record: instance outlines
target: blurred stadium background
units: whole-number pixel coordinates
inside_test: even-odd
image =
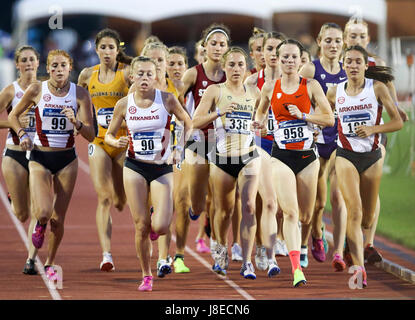
[[[138,55],[146,37],[152,34],[158,36],[167,46],[180,45],[187,49],[190,67],[195,64],[193,57],[195,43],[199,40],[202,30],[214,21],[226,24],[231,30],[232,44],[246,48],[254,26],[260,27],[268,31],[275,30],[300,40],[315,56],[316,52],[315,39],[323,22],[334,22],[343,27],[351,16],[359,16],[368,22],[371,40],[369,50],[380,56],[393,68],[396,79],[395,83],[401,104],[409,112],[410,120],[400,132],[389,135],[388,153],[384,168],[385,174],[381,189],[382,212],[378,231],[415,249],[415,199],[413,195],[415,188],[415,115],[414,111],[415,97],[415,74],[413,62],[415,51],[415,0],[343,0],[339,1],[319,0],[215,0],[203,1],[195,0],[153,1],[131,0],[10,0],[2,2],[0,25],[0,89],[11,83],[17,75],[13,60],[14,50],[21,44],[31,44],[41,53],[40,76],[46,76],[45,59],[48,51],[57,48],[63,49],[71,53],[75,63],[71,81],[76,81],[81,68],[98,63],[94,43],[95,34],[101,29],[108,27],[118,30],[125,44],[126,53],[132,56]]]

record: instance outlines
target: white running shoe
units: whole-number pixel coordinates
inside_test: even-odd
[[[266,248],[263,246],[258,246],[257,244],[256,249],[255,262],[258,269],[262,271],[263,271],[267,270],[268,266],[268,259],[266,253]]]
[[[228,250],[227,246],[217,243],[216,250],[216,258],[215,262],[219,265],[222,270],[227,270],[228,268],[229,261],[228,260]]]
[[[107,252],[104,252],[103,255],[103,259],[100,265],[100,270],[103,271],[109,272],[111,271],[115,271],[115,267],[113,261],[111,253]]]
[[[217,241],[212,239],[211,237],[210,240],[210,248],[212,259],[215,260],[216,256],[216,251]]]
[[[280,273],[280,269],[278,265],[276,260],[274,259],[269,259],[268,262],[268,270],[267,274],[270,278],[275,276],[279,274]]]
[[[242,254],[242,249],[238,243],[234,243],[231,249],[232,257],[232,261],[243,261]]]
[[[288,251],[284,240],[278,239],[277,239],[275,244],[274,247],[274,251],[275,255],[280,256],[286,256],[288,255]]]
[[[243,263],[240,273],[240,274],[244,276],[245,279],[250,279],[255,280],[256,278],[255,270],[253,265],[252,262],[245,262],[247,263]]]

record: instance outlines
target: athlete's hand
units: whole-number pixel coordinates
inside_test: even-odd
[[[405,122],[409,120],[408,113],[407,115],[406,111],[401,108],[402,107],[397,106],[397,109],[400,116],[403,122]]]
[[[180,163],[183,159],[183,152],[182,148],[178,148],[176,147],[171,153],[168,159],[167,160],[167,164],[169,165],[173,164],[174,165]]]
[[[128,137],[123,136],[119,138],[116,143],[115,147],[118,148],[126,148],[128,145],[129,141]]]
[[[28,128],[30,123],[30,116],[26,115],[22,115],[19,117],[19,121],[22,128]]]
[[[299,119],[302,119],[302,113],[298,108],[297,106],[293,105],[288,105],[287,108],[291,116],[293,116]]]
[[[74,110],[73,109],[69,107],[65,107],[61,112],[61,114],[64,114],[72,124],[76,127],[77,123],[77,121]]]
[[[223,116],[223,115],[232,113],[237,105],[236,103],[232,103],[226,107],[219,109],[221,108],[217,108],[217,111],[218,115]]]
[[[266,128],[263,122],[260,122],[256,120],[255,120],[251,122],[251,126],[252,130],[259,130],[266,129]]]
[[[374,134],[372,126],[368,126],[360,125],[362,126],[357,126],[355,132],[360,138],[365,138],[370,136]]]
[[[20,145],[24,152],[25,151],[29,151],[33,149],[33,144],[30,138],[26,133],[25,136],[24,134],[21,140],[20,138]]]

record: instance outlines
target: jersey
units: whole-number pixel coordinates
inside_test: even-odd
[[[93,66],[93,71],[88,84],[88,90],[90,94],[94,110],[94,119],[97,137],[104,139],[106,131],[113,116],[114,107],[118,100],[122,98],[128,94],[128,86],[125,80],[123,71],[125,67],[124,64],[118,63],[114,78],[110,83],[103,84],[99,80],[99,71],[100,65]],[[117,134],[117,138],[126,135],[126,130],[121,128]]]
[[[32,107],[26,112],[26,116],[29,117],[29,123],[28,127],[24,128],[25,131],[33,142],[36,130],[35,125],[35,114],[34,107]],[[10,106],[7,110],[8,115],[13,109],[20,101],[24,94],[24,90],[20,86],[17,81],[13,81],[14,91],[14,96]],[[6,144],[13,145],[20,145],[20,140],[14,130],[10,128],[7,137]]]
[[[347,80],[347,76],[342,66],[342,62],[339,62],[340,70],[337,74],[331,74],[326,71],[321,64],[320,59],[312,61],[315,67],[314,79],[319,82],[325,94],[326,94],[329,87],[332,87],[342,82]],[[335,123],[333,127],[326,127],[321,130],[317,137],[317,143],[324,144],[334,143],[337,139],[337,118],[335,115]]]
[[[372,126],[379,125],[381,121],[382,111],[383,107],[378,102],[375,94],[373,85],[374,83],[373,79],[365,78],[365,85],[363,90],[356,96],[348,96],[345,90],[345,82],[338,85],[336,95],[336,108],[338,115],[338,130],[339,134],[338,145],[342,148],[352,151],[359,152],[368,152],[376,150],[379,146],[379,142],[380,134],[375,134],[365,138],[359,138],[355,132],[356,127],[360,125]]]
[[[274,140],[274,136],[275,120],[272,110],[271,105],[270,104],[268,111],[267,131],[267,135],[260,138],[272,141]],[[264,69],[261,69],[258,73],[257,87],[261,90],[265,82],[265,74]]]
[[[217,108],[226,107],[233,101],[236,105],[234,111],[231,113],[222,115],[214,121],[214,125],[216,133],[216,144],[218,153],[222,154],[225,153],[229,156],[238,156],[247,153],[253,149],[253,136],[250,129],[253,116],[255,109],[255,103],[256,99],[252,91],[248,89],[245,89],[245,94],[241,96],[234,96],[226,87],[224,83],[219,85],[220,89],[220,97],[217,103]]]
[[[72,108],[76,116],[78,109],[76,91],[76,85],[70,81],[70,88],[68,94],[63,97],[57,97],[51,93],[48,87],[48,81],[42,81],[42,91],[40,100],[35,108],[36,124],[36,133],[34,139],[34,145],[47,147],[66,148],[74,147],[74,126],[61,111],[65,108]]]
[[[295,105],[302,113],[311,114],[314,112],[311,102],[308,95],[307,84],[307,79],[300,77],[299,87],[295,93],[291,94],[287,94],[282,91],[281,84],[281,79],[277,80],[274,89],[271,101],[271,106],[276,122],[276,127],[274,133],[274,138],[276,143],[280,149],[297,150],[308,150],[313,148],[313,126],[304,120],[298,119],[290,114],[288,110],[288,105]]]
[[[217,81],[213,81],[208,78],[203,67],[203,63],[195,66],[197,73],[196,80],[194,86],[188,91],[192,94],[187,95],[186,103],[186,107],[191,117],[193,116],[195,110],[198,106],[203,95],[207,88],[212,84],[218,84],[222,83],[226,81],[226,75],[224,74],[221,80]],[[202,129],[204,137],[200,137],[199,133],[193,133],[193,139],[198,141],[202,139],[202,140],[206,140],[208,136],[208,131],[213,128],[213,124],[211,123],[206,126],[206,127]]]
[[[170,128],[171,116],[167,111],[163,103],[161,91],[156,89],[154,101],[150,107],[144,108],[137,106],[134,100],[134,93],[128,94],[128,101],[125,119],[127,126],[129,142],[127,152],[127,156],[133,159],[148,161],[158,161],[165,162],[171,154],[170,145]]]

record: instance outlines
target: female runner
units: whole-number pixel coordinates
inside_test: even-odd
[[[362,227],[368,229],[374,222],[374,217],[382,172],[382,153],[379,146],[380,140],[380,133],[391,132],[399,130],[403,127],[403,123],[395,106],[385,83],[393,80],[393,76],[373,67],[368,67],[368,53],[360,46],[351,46],[344,51],[344,67],[348,79],[334,87],[329,89],[327,95],[331,105],[335,107],[338,114],[339,128],[339,135],[335,166],[339,186],[346,204],[347,212],[347,240],[353,262],[355,266],[355,275],[360,273],[363,281],[363,286],[367,287],[367,277],[364,265],[364,253]],[[381,117],[383,105],[391,119],[386,123],[381,125]]]
[[[16,217],[23,223],[31,216],[31,219],[28,230],[28,257],[23,270],[24,274],[34,275],[38,272],[35,267],[35,258],[37,254],[37,249],[32,245],[31,236],[36,220],[31,213],[31,204],[29,188],[29,173],[28,160],[26,157],[26,153],[19,144],[19,139],[15,132],[10,127],[10,123],[7,121],[0,121],[0,128],[8,128],[9,132],[7,137],[5,150],[2,163],[2,171],[10,197],[12,210]],[[7,110],[8,114],[16,106],[23,96],[24,92],[32,83],[37,82],[37,71],[39,64],[39,53],[31,46],[25,45],[18,48],[15,52],[15,61],[16,67],[19,73],[19,78],[10,85],[4,88],[0,94],[0,112]],[[35,133],[35,117],[34,110],[29,110],[26,114],[24,119],[20,119],[21,124],[27,122],[23,127],[32,141],[33,141]]]
[[[142,291],[152,291],[153,279],[151,271],[150,254],[151,243],[149,236],[151,228],[159,235],[166,234],[170,228],[173,212],[173,171],[172,164],[180,158],[183,151],[183,145],[178,145],[172,153],[170,146],[170,120],[173,113],[179,121],[184,122],[184,135],[192,128],[191,120],[173,94],[161,91],[155,88],[156,83],[157,67],[156,63],[148,57],[138,56],[131,63],[132,76],[134,84],[134,91],[117,103],[112,121],[105,137],[106,142],[115,147],[128,147],[124,168],[124,183],[128,204],[135,224],[135,241],[137,253],[143,274],[143,280],[138,289]],[[127,123],[128,137],[115,137],[124,119]],[[151,219],[148,211],[150,194],[154,214]]]
[[[117,101],[127,95],[129,83],[129,64],[131,59],[123,53],[119,34],[113,29],[104,29],[97,34],[95,40],[96,50],[101,64],[83,69],[79,76],[78,84],[89,91],[93,103],[96,134],[95,138],[88,148],[90,172],[94,187],[98,197],[98,203],[96,211],[96,221],[99,239],[102,250],[102,259],[100,266],[100,271],[114,271],[115,268],[111,252],[111,243],[112,227],[111,208],[113,204],[120,211],[122,211],[126,201],[123,183],[122,170],[125,154],[124,149],[111,147],[105,143],[104,138],[107,129],[112,118],[114,107]],[[121,128],[117,135],[122,136],[126,135],[125,129]]]
[[[31,149],[29,163],[29,178],[30,190],[37,190],[31,193],[33,206],[32,210],[37,220],[32,236],[33,245],[39,250],[43,244],[47,223],[50,222],[51,232],[49,239],[48,256],[45,263],[45,271],[49,278],[57,277],[53,267],[57,251],[64,234],[64,222],[66,213],[76,181],[78,165],[77,157],[74,146],[74,128],[88,141],[94,140],[94,129],[92,124],[91,103],[90,96],[86,90],[69,81],[70,73],[72,69],[72,60],[68,53],[62,50],[53,50],[48,53],[46,69],[50,76],[49,80],[32,84],[27,88],[22,98],[9,115],[10,126],[17,134],[20,140],[20,145],[24,151]],[[36,127],[36,132],[33,143],[19,121],[19,116],[35,105]]]
[[[269,105],[271,104],[277,127],[274,133],[274,144],[272,149],[273,167],[278,178],[275,183],[279,205],[284,214],[283,231],[289,254],[294,279],[292,285],[296,287],[307,283],[300,265],[300,256],[301,236],[298,226],[299,217],[302,222],[310,223],[314,207],[319,166],[316,155],[313,149],[313,124],[331,127],[334,123],[334,118],[329,104],[318,82],[300,77],[298,73],[303,47],[297,40],[287,39],[280,43],[276,50],[282,74],[281,79],[277,80],[275,86],[266,82],[261,91],[261,101],[256,114],[254,127],[261,128],[267,118]]]

